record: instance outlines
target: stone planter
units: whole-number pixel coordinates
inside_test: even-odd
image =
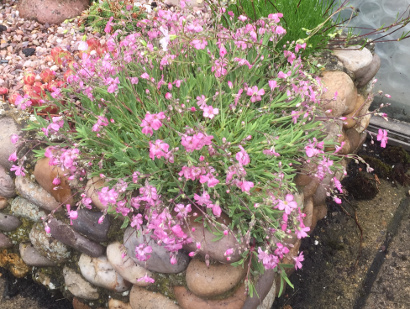
[[[191,234],[201,241],[203,251],[199,250],[197,257],[191,258],[184,249],[179,252],[176,264],[170,264],[168,255],[161,246],[154,247],[151,261],[142,263],[134,258],[134,250],[142,241],[132,228],[120,230],[121,221],[106,216],[101,224],[97,223],[103,215],[104,208],[93,191],[104,183],[95,178],[86,186],[86,192],[101,211],[80,210],[78,219],[70,225],[64,215],[55,214],[56,219],[49,221],[50,235],[45,232],[40,219],[71,197],[70,185],[63,178],[60,190],[53,190],[50,181],[57,172],[41,160],[35,165],[33,176],[12,178],[6,173],[10,166],[6,159],[16,149],[9,142],[9,135],[19,133],[21,126],[8,113],[0,119],[0,210],[0,249],[17,250],[21,256],[1,266],[12,269],[17,262],[24,266],[13,272],[15,276],[23,276],[31,270],[34,278],[51,289],[59,285],[69,299],[74,297],[73,304],[83,303],[91,307],[128,308],[198,308],[260,308],[270,308],[278,292],[278,275],[272,271],[266,271],[255,284],[259,295],[252,298],[246,295],[244,281],[246,270],[226,263],[223,254],[235,239],[226,238],[228,243],[210,241],[212,234],[205,229],[197,228],[198,235]],[[325,69],[322,73],[322,82],[328,91],[322,95],[323,111],[333,118],[324,129],[327,133],[326,139],[338,140],[344,143],[338,153],[349,154],[356,152],[366,138],[365,130],[369,123],[368,108],[372,100],[372,80],[380,64],[380,59],[366,48],[360,51],[353,49],[335,51],[333,55],[329,55]],[[305,165],[294,179],[299,189],[299,196],[305,215],[304,223],[312,232],[318,220],[326,216],[326,187],[333,187],[332,178],[342,179],[344,175],[340,173],[327,177],[322,181],[315,177],[316,165]],[[295,237],[288,240],[291,250],[290,255],[297,255],[301,242]],[[143,279],[147,276],[154,277],[156,282],[151,284]],[[209,267],[204,260],[204,254],[209,254],[211,258]],[[284,263],[293,263],[292,259],[285,256]],[[231,262],[237,260],[233,254]],[[187,247],[188,252],[194,250]]]

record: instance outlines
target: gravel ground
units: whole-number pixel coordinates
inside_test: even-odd
[[[78,42],[80,42],[84,34],[78,31],[76,19],[72,22],[55,25],[41,24],[33,20],[25,20],[19,17],[19,14],[16,8],[18,1],[14,0],[5,0],[0,5],[0,37],[0,87],[8,87],[11,93],[22,89],[22,81],[24,69],[33,68],[38,75],[44,68],[49,68],[56,72],[57,76],[62,73],[59,68],[51,61],[50,52],[52,48],[59,47],[72,51],[77,49]],[[33,55],[27,55],[28,48],[32,48]],[[88,34],[86,38],[91,38],[99,35]]]

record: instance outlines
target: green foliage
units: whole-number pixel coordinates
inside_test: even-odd
[[[80,19],[81,22],[80,31],[85,31],[85,27],[92,27],[94,31],[103,34],[105,34],[104,30],[110,18],[113,17],[113,31],[120,29],[127,33],[138,31],[137,23],[141,18],[145,18],[146,15],[144,11],[141,7],[135,6],[133,2],[128,0],[123,1],[107,0],[101,1],[94,1],[90,7]],[[127,9],[127,5],[130,9]]]
[[[338,30],[334,27],[334,23],[330,17],[335,7],[335,1],[329,0],[237,0],[235,4],[231,4],[226,11],[232,10],[237,15],[243,14],[254,20],[262,17],[266,17],[270,14],[277,13],[283,13],[282,24],[288,33],[281,39],[277,45],[277,50],[282,50],[284,45],[290,42],[307,39],[308,48],[303,52],[304,56],[316,51],[326,48],[332,34]],[[320,30],[309,38],[309,37],[313,30],[320,25]]]

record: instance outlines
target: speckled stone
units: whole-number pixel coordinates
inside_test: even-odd
[[[122,244],[118,242],[114,242],[107,246],[107,258],[115,270],[126,280],[130,282],[135,285],[142,286],[147,286],[151,283],[146,282],[143,280],[138,281],[142,277],[146,276],[152,277],[152,273],[143,267],[138,265],[130,258],[126,252],[126,248]]]
[[[96,258],[91,257],[85,254],[82,254],[79,260],[78,265],[80,268],[81,273],[83,277],[93,284],[113,291],[119,292],[123,292],[131,288],[131,283],[128,282],[116,272],[105,256],[101,256]]]
[[[86,186],[85,191],[84,191],[87,196],[88,197],[92,199],[92,202],[98,209],[103,210],[107,209],[108,205],[104,206],[99,200],[97,191],[107,185],[104,180],[96,176],[95,176],[87,182]]]
[[[131,290],[130,295],[130,304],[132,309],[180,309],[180,307],[173,301],[162,294],[146,290],[145,288],[139,287],[134,285]],[[192,307],[189,309],[195,309],[193,308],[199,309],[196,307]]]
[[[76,231],[84,235],[88,238],[98,242],[104,242],[108,240],[107,234],[110,226],[110,217],[106,216],[101,224],[98,223],[99,218],[104,214],[101,212],[96,212],[86,209],[78,209],[78,218],[75,220],[73,220],[72,228]]]
[[[48,192],[35,182],[30,181],[27,177],[17,176],[15,182],[16,188],[21,196],[25,198],[31,202],[44,209],[50,211],[57,209],[60,205],[53,196],[51,196]]]
[[[98,257],[104,254],[105,248],[101,245],[90,240],[76,232],[69,226],[60,221],[54,218],[50,220],[49,219],[48,224],[52,237],[60,241],[66,245],[71,247],[81,252],[94,257]]]
[[[66,287],[74,296],[89,300],[95,300],[99,299],[99,294],[97,288],[92,286],[90,283],[85,280],[82,276],[66,266],[63,269],[63,274],[65,282]]]
[[[111,309],[132,309],[130,303],[125,303],[119,300],[111,298],[108,302],[108,308]]]
[[[16,194],[14,181],[6,171],[4,167],[0,165],[0,196],[8,198],[14,197]]]
[[[1,197],[0,198],[0,210],[1,210],[7,207],[8,203],[7,198]]]
[[[19,249],[20,255],[23,260],[27,265],[31,266],[44,267],[50,266],[54,266],[57,264],[43,256],[35,249],[31,243],[20,243],[19,245]]]
[[[52,235],[45,232],[43,224],[39,222],[33,225],[32,229],[29,234],[30,240],[34,247],[39,253],[55,263],[61,263],[66,261],[70,257],[70,253],[69,248],[61,242],[51,236]]]
[[[36,205],[32,203],[23,197],[17,196],[11,203],[11,213],[17,216],[26,218],[33,221],[37,222],[41,220],[42,217],[46,217],[46,213],[43,211]]]

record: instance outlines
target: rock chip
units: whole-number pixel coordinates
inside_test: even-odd
[[[34,247],[39,253],[55,263],[61,263],[66,261],[70,256],[70,252],[68,248],[64,244],[45,232],[43,224],[39,222],[33,225],[32,229],[29,234],[30,240]]]
[[[25,198],[31,202],[44,209],[50,211],[52,211],[59,207],[60,205],[53,196],[51,196],[48,192],[35,182],[30,181],[27,177],[17,176],[15,182],[16,188],[21,196]]]
[[[188,255],[184,252],[180,250],[176,255],[177,263],[173,265],[170,262],[170,254],[164,247],[157,244],[150,236],[152,234],[145,235],[139,234],[141,235],[137,235],[137,231],[130,227],[125,230],[124,236],[124,246],[126,247],[128,255],[139,265],[146,267],[148,270],[156,272],[165,273],[178,273],[183,271],[187,268],[189,260]],[[141,244],[147,244],[152,247],[152,251],[151,256],[147,261],[143,261],[138,260],[135,256],[135,248]]]
[[[217,241],[212,241],[216,237],[213,232],[217,230],[213,227],[205,228],[203,222],[195,222],[195,217],[188,217],[188,224],[189,228],[183,225],[183,230],[189,237],[193,239],[194,242],[184,245],[184,249],[188,251],[197,251],[196,243],[199,242],[201,246],[198,253],[204,256],[207,254],[213,259],[222,263],[234,263],[242,258],[237,248],[241,246],[231,232]],[[228,227],[231,221],[229,217],[223,214],[216,220],[220,223]],[[229,262],[224,254],[230,248],[235,249],[230,259]]]
[[[135,285],[142,286],[146,286],[150,283],[143,281],[137,281],[142,277],[146,276],[152,277],[152,273],[140,266],[135,263],[133,259],[130,258],[126,252],[126,248],[119,242],[115,242],[108,245],[107,250],[107,258],[110,263],[115,270],[126,280]]]
[[[115,300],[117,299],[110,298],[108,302],[108,309],[132,309],[130,303],[125,303],[119,300]]]
[[[213,297],[223,294],[235,287],[246,274],[246,268],[239,266],[237,267],[226,264],[217,263],[207,266],[206,263],[197,259],[193,259],[189,264],[186,273],[186,281],[188,289],[197,296],[206,298]]]
[[[12,143],[10,137],[14,134],[19,134],[20,130],[18,126],[12,118],[8,117],[0,117],[0,143],[1,147],[0,148],[0,165],[4,167],[7,170],[9,170],[13,164],[12,162],[8,161],[10,155],[17,150],[16,145]]]
[[[19,1],[17,9],[20,13],[20,18],[31,19],[35,19],[39,22],[45,24],[59,24],[68,19],[81,15],[81,12],[87,9],[89,5],[89,0],[61,0],[57,1],[51,0],[23,0]]]
[[[3,166],[0,165],[0,196],[8,198],[14,197],[16,194],[14,181],[6,171]]]
[[[2,249],[9,248],[13,246],[13,243],[11,241],[7,236],[2,233],[0,233],[0,249]]]
[[[58,220],[54,218],[48,221],[48,225],[50,228],[51,235],[56,239],[60,241],[66,245],[71,247],[81,252],[94,257],[98,257],[104,254],[105,248],[101,245],[90,240],[76,232],[69,226]]]
[[[78,218],[72,222],[72,228],[76,231],[84,235],[88,238],[98,242],[104,242],[108,240],[107,234],[110,226],[110,217],[106,216],[101,224],[98,223],[98,221],[103,214],[102,212],[96,212],[86,209],[78,209]]]
[[[34,55],[36,49],[34,48],[23,48],[22,51],[23,54],[27,57]]]
[[[67,288],[74,296],[89,300],[95,300],[99,299],[99,295],[97,289],[98,288],[93,287],[90,283],[83,279],[82,276],[66,266],[63,269],[63,273],[65,284]]]
[[[73,201],[72,194],[67,178],[64,171],[60,167],[54,166],[49,165],[50,158],[43,158],[38,160],[35,166],[34,173],[33,173],[37,182],[49,193],[59,202],[63,204],[72,204]],[[58,186],[53,185],[53,181],[55,178],[59,178],[61,182]],[[58,189],[54,190],[55,186]]]
[[[276,297],[276,285],[277,284],[273,283],[267,295],[266,296],[263,300],[262,304],[257,307],[257,309],[271,309],[274,301]],[[244,306],[243,308],[245,308]]]
[[[91,257],[85,254],[82,254],[79,260],[78,265],[82,274],[84,278],[93,284],[113,291],[119,292],[123,292],[127,290],[131,287],[130,283],[124,280],[114,269],[105,256],[96,257]]]
[[[172,301],[172,300],[161,294],[149,291],[144,288],[134,285],[131,290],[129,300],[130,298],[130,304],[132,309],[159,309],[157,308],[166,309],[177,309],[181,308]],[[189,309],[199,309],[196,307],[192,307]]]
[[[372,53],[367,48],[363,48],[359,45],[353,45],[355,46],[350,46],[346,48],[338,50],[334,50],[333,52],[339,59],[348,70],[352,71],[356,78],[362,75],[364,70],[369,66],[372,61],[373,57]]]
[[[218,300],[207,300],[200,298],[189,291],[183,286],[174,287],[174,293],[177,300],[179,304],[182,309],[193,309],[191,308],[200,309],[234,309],[243,308],[246,298],[246,293],[244,284],[241,284],[234,293],[230,296],[224,299]]]
[[[357,91],[352,80],[346,73],[339,71],[326,71],[322,73],[322,77],[321,79],[322,83],[327,90],[321,97],[321,106],[322,110],[330,110],[332,111],[327,115],[335,117],[339,117],[344,114],[347,114],[353,111],[356,101]]]
[[[50,266],[54,266],[57,264],[43,256],[35,249],[31,243],[20,243],[19,246],[20,255],[23,260],[27,265],[31,266],[44,267]]]
[[[46,217],[46,213],[44,211],[40,210],[38,206],[32,203],[23,197],[17,196],[18,197],[14,198],[11,204],[11,212],[17,216],[22,217],[24,217],[30,220],[37,222],[41,220],[41,218]]]
[[[18,228],[21,224],[20,220],[17,217],[13,216],[13,215],[0,213],[0,230],[2,231],[9,232],[14,230]]]
[[[265,270],[264,274],[260,276],[257,280],[255,287],[257,293],[254,293],[253,297],[248,296],[242,308],[251,309],[256,308],[260,308],[257,306],[262,306],[265,301],[264,301],[267,296],[271,291],[272,287],[275,286],[276,288],[276,284],[274,284],[275,272],[271,269]],[[272,296],[275,297],[275,295]],[[266,307],[269,308],[271,307]]]

